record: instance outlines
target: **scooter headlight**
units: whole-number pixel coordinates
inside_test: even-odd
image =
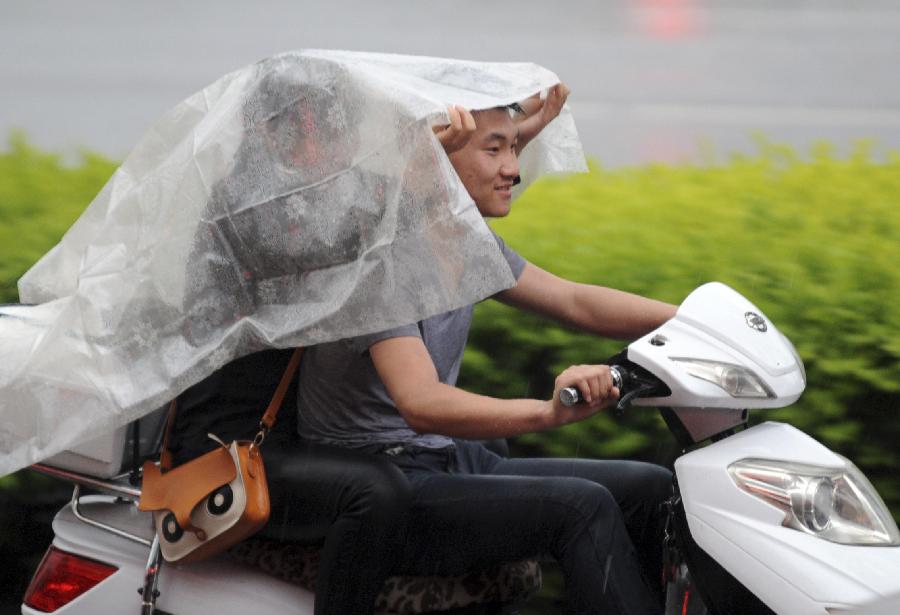
[[[851,545],[900,545],[900,532],[890,513],[875,489],[858,468],[844,457],[846,469],[841,470],[774,461],[753,459],[743,460],[731,464],[728,469],[732,478],[741,489],[785,511],[784,525],[833,542]]]
[[[777,397],[756,374],[742,366],[726,363],[699,359],[670,357],[670,359],[678,364],[692,376],[715,384],[736,398],[772,398]]]

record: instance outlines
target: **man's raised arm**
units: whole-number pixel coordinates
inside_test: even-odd
[[[528,262],[515,287],[501,293],[496,297],[502,302],[546,316],[572,327],[601,336],[617,339],[633,339],[641,336],[661,325],[675,315],[676,306],[637,295],[604,287],[572,282],[558,277]]]

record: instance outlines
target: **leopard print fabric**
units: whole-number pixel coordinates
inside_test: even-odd
[[[451,577],[426,577],[394,576],[389,578],[376,601],[376,612],[382,615],[403,615],[444,611],[466,607],[475,604],[499,604],[523,602],[540,589],[542,581],[540,565],[534,559],[504,565],[494,569]],[[228,552],[231,559],[253,566],[281,579],[314,591],[320,560],[319,547],[286,543],[264,538],[252,538],[235,546]]]
[[[507,564],[490,570],[451,577],[421,577],[399,576],[390,577],[376,601],[376,612],[382,614],[404,614],[427,613],[467,607],[473,604],[503,604],[523,602],[539,590],[542,582],[540,565],[534,559]]]

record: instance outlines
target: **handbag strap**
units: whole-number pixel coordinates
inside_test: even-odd
[[[298,347],[294,351],[277,387],[272,399],[269,404],[259,423],[259,431],[254,438],[252,448],[258,448],[274,425],[285,396],[300,363],[304,348]],[[173,461],[168,445],[177,410],[177,396],[170,404],[166,421],[166,427],[162,441],[160,457],[160,470],[164,473],[172,469]]]
[[[288,389],[300,363],[304,349],[298,346],[294,351],[270,403],[260,421],[260,431],[267,433],[274,426],[276,418]]]
[[[167,415],[166,422],[166,427],[161,445],[160,462],[160,470],[164,473],[171,469],[173,464],[172,456],[168,445],[175,418],[177,407],[177,397],[171,401]]]

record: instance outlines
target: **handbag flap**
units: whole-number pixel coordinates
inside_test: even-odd
[[[148,461],[143,465],[143,484],[138,508],[143,511],[169,510],[173,512],[180,526],[186,529],[190,528],[190,514],[193,508],[215,489],[234,480],[237,472],[234,461],[226,448],[220,447],[163,474],[155,463]]]

